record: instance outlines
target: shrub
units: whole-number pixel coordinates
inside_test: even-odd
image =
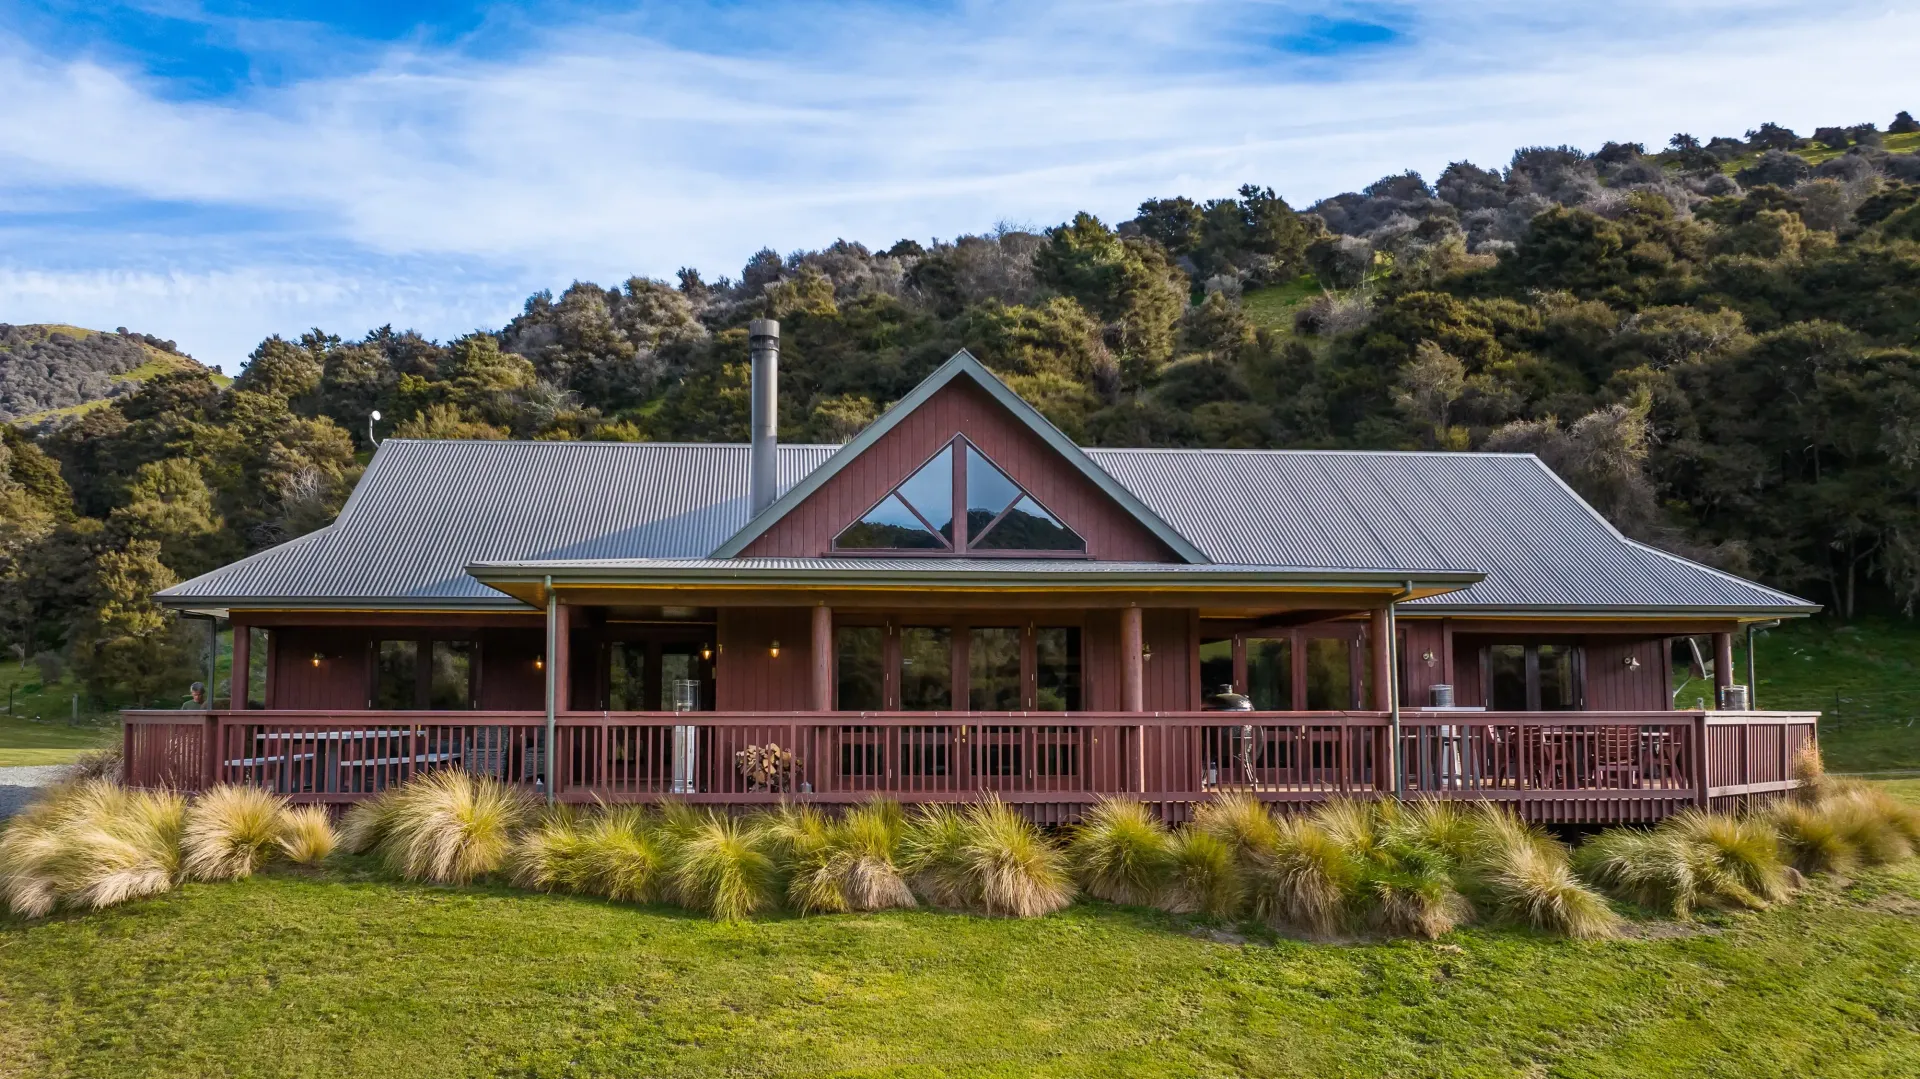
[[[39,918],[59,906],[96,909],[170,890],[179,879],[180,841],[185,815],[184,799],[170,792],[128,791],[102,779],[62,786],[17,816],[0,837],[0,890],[14,914]]]
[[[1107,798],[1096,804],[1074,834],[1069,853],[1080,884],[1088,894],[1114,903],[1141,905],[1152,903],[1167,885],[1170,866],[1171,841],[1167,830],[1148,807],[1134,800]]]
[[[931,905],[952,909],[974,906],[977,902],[967,866],[965,851],[969,831],[966,817],[955,807],[937,803],[923,807],[909,822],[903,835],[901,849],[903,866],[913,889]]]
[[[461,770],[449,769],[429,773],[388,794],[392,803],[377,848],[389,869],[410,880],[462,884],[501,868],[511,852],[516,831],[532,816],[535,807],[529,795],[490,778],[476,776]]]
[[[233,880],[248,877],[278,849],[283,833],[283,814],[289,806],[285,798],[257,787],[224,784],[212,787],[194,799],[187,809],[182,839],[185,872],[192,879],[207,881]]]
[[[738,921],[775,905],[777,901],[777,873],[773,861],[761,847],[758,838],[745,822],[723,814],[707,813],[700,822],[677,834],[672,849],[672,887],[675,898],[690,908],[700,910],[721,921]]]
[[[1240,870],[1233,847],[1217,835],[1193,828],[1185,828],[1174,833],[1169,843],[1167,858],[1169,867],[1163,902],[1165,909],[1177,913],[1199,913],[1220,917],[1229,916],[1239,909],[1242,899]]]
[[[1073,895],[1065,857],[1031,822],[994,797],[968,808],[965,814],[965,840],[959,853],[968,895],[988,914],[1024,917],[1043,915],[1066,907]]]
[[[571,885],[578,891],[621,902],[648,901],[659,897],[666,863],[665,845],[655,819],[641,806],[625,805],[603,809],[578,828],[577,868]]]
[[[1819,808],[1832,815],[1847,840],[1859,853],[1862,863],[1869,866],[1890,864],[1913,856],[1920,833],[1913,810],[1880,791],[1858,783],[1838,788]]]
[[[1249,895],[1254,915],[1272,925],[1316,936],[1330,936],[1340,929],[1355,883],[1355,865],[1349,852],[1320,821],[1312,818],[1282,818],[1276,822],[1276,833],[1271,847],[1252,856],[1249,877]]]
[[[509,856],[510,879],[515,886],[542,891],[579,891],[585,875],[584,841],[577,815],[567,807],[555,806],[541,815],[537,823],[518,837]]]
[[[336,835],[326,808],[316,805],[289,807],[283,814],[278,845],[291,862],[301,865],[315,865],[327,860],[336,845]]]
[[[898,803],[877,798],[847,811],[831,831],[831,869],[848,910],[865,911],[915,907],[917,903],[899,868],[906,825],[904,815]]]
[[[69,783],[95,779],[105,780],[116,783],[120,782],[123,774],[123,763],[121,751],[117,747],[85,751],[79,754],[68,768],[65,777]]]

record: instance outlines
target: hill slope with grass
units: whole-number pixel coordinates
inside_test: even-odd
[[[168,372],[204,370],[193,358],[179,351],[173,342],[121,329],[109,333],[60,324],[0,325],[0,420],[32,425],[69,417],[136,390],[145,381]]]

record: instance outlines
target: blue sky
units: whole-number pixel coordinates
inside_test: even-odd
[[[385,322],[443,337],[505,321],[534,289],[698,267],[710,278],[734,273],[755,249],[818,247],[843,237],[877,246],[1017,224],[1048,226],[1083,208],[1120,221],[1147,196],[1220,196],[1249,181],[1272,185],[1298,207],[1409,167],[1432,176],[1455,158],[1498,167],[1517,145],[1633,139],[1657,146],[1673,131],[1736,135],[1766,119],[1803,129],[1920,111],[1920,66],[1910,61],[1920,10],[1844,0],[1349,3],[1146,0],[1115,2],[520,4],[429,3],[13,0],[0,13],[0,322],[58,321],[151,331],[232,372],[260,337],[318,326],[353,337]]]

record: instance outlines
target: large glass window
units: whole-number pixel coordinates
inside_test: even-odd
[[[1343,710],[1355,707],[1353,687],[1352,648],[1350,641],[1344,638],[1308,638],[1305,643],[1307,669],[1306,674],[1306,707],[1310,710]]]
[[[952,635],[949,627],[905,627],[900,632],[901,671],[900,678],[901,709],[909,711],[949,710],[953,708]]]
[[[385,640],[377,642],[375,679],[372,708],[387,710],[410,710],[418,707],[418,660],[419,642],[412,640]]]
[[[884,631],[879,626],[841,626],[836,629],[837,707],[844,711],[876,711],[885,708],[883,666]]]
[[[1497,711],[1570,711],[1582,708],[1578,646],[1562,644],[1494,644],[1485,651],[1488,708]]]
[[[473,676],[477,665],[474,661],[479,651],[473,641],[436,640],[431,643],[431,668],[428,707],[435,710],[464,710],[472,707]]]
[[[1202,639],[1199,649],[1201,693],[1203,697],[1219,692],[1223,687],[1234,688],[1236,683],[1233,655],[1233,639]]]
[[[698,656],[698,645],[674,643],[662,646],[660,659],[661,665],[661,684],[658,695],[658,709],[665,711],[686,711],[701,710],[705,696],[701,662]]]
[[[249,635],[247,698],[242,707],[264,709],[266,705],[270,652],[269,630],[257,627],[248,627],[245,632]]]
[[[973,627],[969,632],[969,655],[968,708],[981,711],[1015,711],[1021,709],[1021,631],[1013,627]]]
[[[1085,541],[964,438],[957,437],[834,540],[836,550],[897,550],[929,553],[1008,552],[1085,553]],[[956,535],[955,518],[965,521]],[[959,470],[960,484],[955,483],[956,466]]]
[[[1253,707],[1258,710],[1291,710],[1293,706],[1293,684],[1291,638],[1266,638],[1250,637],[1245,640],[1247,692]]]
[[[646,672],[647,652],[645,642],[614,641],[608,645],[608,658],[607,709],[614,711],[641,711],[650,710],[646,691]]]
[[[1081,711],[1081,630],[1077,627],[1040,627],[1034,631],[1037,686],[1035,708],[1041,711]]]

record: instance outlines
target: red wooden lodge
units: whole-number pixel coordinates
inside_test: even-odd
[[[1791,787],[1790,756],[1815,734],[1816,714],[1754,711],[1733,678],[1732,635],[1817,606],[1625,538],[1532,455],[1080,448],[966,352],[955,356],[847,445],[775,445],[777,323],[755,322],[751,445],[387,440],[334,524],[158,594],[164,605],[231,624],[234,664],[227,708],[126,714],[128,773],[137,784],[257,783],[307,802],[351,802],[433,767],[463,767],[567,801],[680,799],[701,804],[969,799],[989,791],[1044,820],[1069,819],[1104,794],[1137,796],[1177,818],[1195,802],[1231,790],[1286,804],[1344,795],[1494,799],[1547,822],[1650,821],[1689,805],[1724,805]],[[1675,707],[1668,657],[1680,637],[1712,637],[1717,709]]]

